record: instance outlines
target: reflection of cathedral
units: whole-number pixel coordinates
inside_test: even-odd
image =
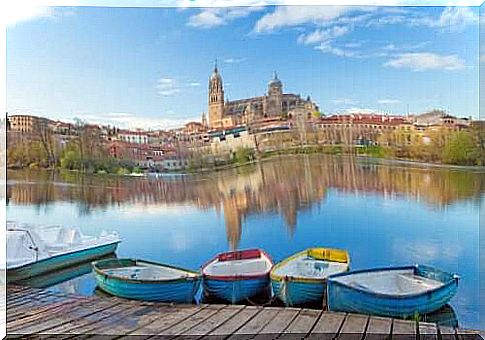
[[[287,232],[291,235],[295,234],[301,213],[314,207],[325,198],[327,188],[354,193],[375,193],[389,197],[397,194],[425,201],[438,206],[445,206],[459,199],[481,197],[485,180],[480,173],[463,174],[459,172],[425,171],[418,169],[377,165],[359,162],[352,158],[337,158],[326,156],[303,156],[281,158],[261,163],[249,171],[242,173],[229,171],[200,178],[201,180],[135,180],[123,177],[88,177],[73,176],[55,172],[9,172],[9,180],[6,190],[8,204],[32,204],[40,207],[53,202],[77,202],[81,214],[88,214],[95,208],[124,204],[130,205],[159,206],[187,203],[204,210],[215,209],[222,209],[228,242],[231,248],[237,248],[241,239],[244,235],[244,224],[249,216],[268,214],[278,214]],[[85,185],[87,177],[92,185]],[[65,182],[70,185],[58,185]]]
[[[223,80],[216,66],[209,80],[209,96],[208,100],[209,124],[211,128],[225,128],[249,123],[253,121],[269,117],[285,117],[290,116],[294,113],[310,115],[319,110],[318,106],[311,101],[310,97],[303,99],[300,95],[283,93],[283,85],[275,73],[272,80],[268,83],[268,93],[263,96],[231,101],[224,100]]]

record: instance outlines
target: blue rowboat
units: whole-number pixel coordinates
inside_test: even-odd
[[[301,252],[297,253],[275,265],[270,275],[274,295],[287,306],[292,306],[323,301],[326,288],[326,282],[329,275],[347,271],[349,267],[349,255],[345,250],[326,248],[310,248]]]
[[[269,273],[273,265],[270,256],[260,249],[250,249],[246,250],[227,252],[219,254],[213,258],[202,267],[203,283],[204,294],[208,297],[215,297],[229,302],[234,304],[244,300],[269,291],[270,289]]]
[[[200,274],[195,272],[184,269],[152,262],[132,259],[109,259],[93,262],[92,265],[93,271],[98,287],[107,293],[124,298],[149,301],[171,302],[182,303],[191,303],[200,286]]]
[[[360,270],[332,276],[328,281],[328,310],[407,318],[432,312],[441,308],[455,295],[457,289],[459,276],[427,266],[417,265],[411,266],[378,269]]]
[[[55,226],[18,225],[8,221],[7,226],[7,282],[17,282],[21,280],[26,280],[85,262],[91,261],[114,253],[121,240],[116,233],[103,233],[98,237],[83,235],[78,228]]]

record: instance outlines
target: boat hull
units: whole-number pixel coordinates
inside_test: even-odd
[[[184,303],[191,303],[200,286],[200,278],[192,278],[182,279],[175,282],[151,283],[132,282],[104,276],[94,272],[98,287],[109,294],[129,299],[149,301]]]
[[[287,306],[295,306],[309,303],[322,302],[326,291],[326,281],[314,282],[292,281],[278,280],[272,279],[271,282],[274,295]]]
[[[20,267],[9,269],[7,271],[7,282],[9,283],[32,278],[37,276],[85,262],[94,260],[105,256],[114,253],[120,241],[115,242],[77,251],[65,254],[62,254],[40,260],[34,263],[24,265]]]
[[[453,279],[442,286],[438,288],[425,293],[406,296],[395,296],[379,294],[369,291],[365,291],[356,289],[335,281],[330,277],[327,286],[328,301],[328,307],[330,311],[350,312],[385,316],[390,317],[408,318],[430,313],[439,309],[446,305],[455,294],[458,286],[458,278]]]
[[[223,280],[204,277],[203,284],[204,294],[209,297],[215,297],[234,304],[269,291],[270,285],[269,275],[257,278],[247,279],[237,279]]]

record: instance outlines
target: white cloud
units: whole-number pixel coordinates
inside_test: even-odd
[[[170,96],[175,94],[181,92],[181,90],[176,84],[174,79],[170,78],[161,78],[157,80],[156,90],[157,88],[157,93],[163,96]]]
[[[401,103],[401,101],[394,99],[381,99],[377,101],[378,104],[385,105],[390,105],[397,104]]]
[[[14,26],[21,23],[43,18],[52,18],[54,19],[63,16],[73,15],[74,11],[72,7],[50,7],[56,4],[52,1],[45,1],[41,2],[33,0],[17,0],[8,3],[8,5],[3,6],[0,15],[0,20],[8,26]],[[75,6],[78,1],[71,1],[70,6]]]
[[[364,56],[356,51],[339,47],[332,45],[332,41],[326,41],[315,47],[315,49],[320,51],[323,53],[328,53],[333,54],[337,56],[344,57],[353,57],[355,58],[364,57]]]
[[[372,18],[365,23],[365,27],[391,25],[406,25],[412,27],[426,27],[440,29],[447,29],[451,31],[459,31],[470,25],[478,24],[478,10],[470,7],[445,7],[438,17],[422,14],[426,12],[411,11],[407,11],[403,14],[393,15],[386,15]],[[380,11],[386,13],[392,13],[387,10]]]
[[[266,14],[260,19],[259,19],[254,28],[254,31],[258,33],[269,32],[274,31],[281,28],[295,26],[310,23],[318,25],[324,25],[330,23],[344,14],[356,9],[355,7],[343,6],[284,6],[282,7],[277,7],[274,12]]]
[[[200,12],[190,17],[187,24],[192,27],[203,28],[210,28],[224,25],[236,19],[248,16],[249,15],[254,12],[260,11],[264,8],[260,7],[222,7],[220,8],[207,8],[200,10]]]
[[[344,35],[350,31],[349,27],[345,26],[336,26],[326,29],[318,29],[312,32],[307,34],[303,34],[298,37],[298,43],[306,45],[310,45],[327,42],[328,41]]]
[[[330,101],[334,104],[339,105],[354,105],[358,102],[356,100],[349,98],[339,98],[337,99],[333,99]]]
[[[195,81],[189,82],[179,82],[173,78],[167,77],[162,77],[157,80],[157,83],[155,87],[157,91],[157,93],[163,96],[171,96],[182,92],[189,87],[199,87],[201,83]]]
[[[339,111],[338,114],[376,114],[380,112],[376,110],[369,108],[351,107],[352,108],[347,108]]]
[[[223,62],[227,64],[236,64],[241,63],[247,60],[245,59],[247,58],[226,58],[222,60],[224,61]]]
[[[407,68],[414,71],[437,70],[457,70],[465,68],[465,62],[460,58],[455,55],[442,55],[424,52],[422,53],[410,53],[400,54],[384,64],[384,66],[396,68]]]
[[[430,23],[431,28],[432,27],[448,28],[451,30],[460,30],[464,28],[469,25],[478,24],[478,9],[473,10],[469,7],[448,7],[443,10],[438,20]]]

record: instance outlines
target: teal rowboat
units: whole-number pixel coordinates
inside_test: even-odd
[[[152,262],[133,259],[109,259],[93,262],[92,266],[93,271],[98,287],[109,294],[125,298],[138,300],[168,302],[183,303],[191,303],[199,289],[200,285],[200,273],[180,268]]]
[[[354,271],[331,276],[328,281],[328,309],[334,311],[338,311],[406,318],[420,316],[438,310],[448,303],[455,294],[457,289],[459,277],[451,273],[445,272],[429,266],[418,265],[414,266],[385,268]]]

